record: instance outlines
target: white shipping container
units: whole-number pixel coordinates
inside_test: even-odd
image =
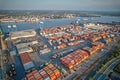
[[[27,70],[34,67],[34,65],[32,61],[24,64],[23,65],[25,70]]]

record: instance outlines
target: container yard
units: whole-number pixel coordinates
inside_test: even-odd
[[[92,58],[91,57],[96,55],[100,55],[99,52],[102,54],[102,48],[104,51],[104,47],[106,47],[106,45],[110,44],[114,41],[115,37],[119,36],[119,35],[115,33],[118,32],[120,29],[120,28],[112,26],[110,26],[99,24],[100,25],[96,24],[94,25],[98,25],[94,27],[93,23],[88,25],[88,24],[83,27],[83,26],[68,25],[53,27],[50,28],[50,27],[37,30],[27,30],[15,32],[10,33],[10,37],[6,39],[7,47],[10,52],[11,60],[12,64],[13,62],[18,69],[20,65],[20,70],[23,70],[24,72],[20,77],[19,75],[21,74],[17,68],[15,73],[20,74],[15,76],[15,78],[16,80],[18,76],[20,80],[66,80],[70,80],[66,77],[68,77],[75,74],[73,73],[80,69],[82,64],[88,60]],[[96,28],[99,27],[101,28]],[[87,29],[86,27],[87,25]]]
[[[59,77],[60,79],[61,73],[59,70],[60,69],[57,69],[53,64],[49,64],[47,65],[42,69],[38,71],[39,70],[35,70],[31,72],[26,74],[26,76],[27,80],[57,80]]]
[[[74,67],[75,66],[79,64],[87,58],[98,51],[99,50],[103,48],[104,47],[104,43],[100,42],[96,42],[91,45],[93,45],[91,49],[91,47],[85,47],[81,50],[79,49],[75,51],[60,59],[61,63],[67,67],[69,69],[73,69]]]

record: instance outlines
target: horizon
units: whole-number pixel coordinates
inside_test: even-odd
[[[54,10],[38,10],[30,9],[26,9],[22,10],[21,8],[21,10],[13,9],[5,9],[7,10],[3,9],[0,9],[0,11],[73,11],[86,12],[120,12],[120,11],[116,11],[115,9],[115,11],[111,10],[58,10],[60,9],[56,10],[58,9]]]

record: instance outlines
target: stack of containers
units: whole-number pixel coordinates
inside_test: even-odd
[[[89,55],[86,51],[80,50],[82,56],[84,57],[83,60],[87,58],[88,56],[89,58]]]
[[[84,47],[83,50],[88,52],[90,56],[91,55],[93,54],[97,51],[95,49],[88,47]]]
[[[72,59],[67,56],[61,59],[61,63],[63,64],[70,69],[72,69],[73,68],[75,63],[73,59]]]
[[[93,46],[97,46],[99,50],[100,49],[104,47],[104,43],[100,42],[97,42],[93,43]]]
[[[81,58],[77,55],[76,55],[74,51],[73,54],[70,54],[73,56],[76,63],[77,66],[79,63],[81,63],[82,59],[83,58]],[[75,60],[75,59],[76,59],[77,60]]]
[[[43,68],[47,73],[49,76],[51,80],[56,80],[56,76],[55,75],[52,71],[52,70],[49,69],[47,65],[46,67]]]
[[[60,44],[60,45],[56,47],[59,49],[63,49],[67,47],[65,44]]]
[[[35,69],[32,73],[35,79],[37,80],[41,80],[42,78],[38,71],[36,70]]]
[[[41,76],[37,70],[36,70],[32,72],[27,74],[27,76],[26,74],[27,80],[43,80],[42,76]]]
[[[93,51],[94,49],[94,53],[98,51],[100,48],[98,46],[94,46],[93,44],[92,49]]]
[[[97,36],[92,37],[89,39],[93,42],[94,42],[101,39],[101,37],[97,35]]]
[[[87,52],[79,49],[80,50],[77,50],[70,54],[60,59],[61,63],[67,67],[69,69],[75,68],[74,67],[74,66],[79,64],[80,62],[81,64],[81,61],[85,60],[89,55]]]
[[[103,37],[102,35],[102,39],[105,39],[106,38],[105,34]]]
[[[47,64],[49,65],[46,65],[43,69],[39,70],[39,74],[40,74],[42,78],[38,80],[58,80],[56,79],[60,78],[61,74],[59,70],[52,64]],[[35,76],[39,76],[37,72],[38,71],[34,71]]]
[[[27,76],[26,74],[27,80],[35,80],[35,79],[32,73],[28,73]]]
[[[105,40],[105,44],[107,44],[111,42],[113,40],[110,38],[106,39]]]
[[[45,70],[41,69],[39,72],[42,77],[43,77],[43,80],[50,80],[50,78],[48,74],[47,74]]]
[[[81,50],[77,50],[76,52],[79,57],[80,57],[82,61],[86,59],[89,55],[86,51]]]
[[[50,64],[47,65],[47,66],[43,68],[47,73],[50,77],[51,80],[55,80],[59,78],[60,78],[61,73],[60,72],[54,65]]]
[[[57,79],[60,78],[61,74],[59,70],[54,66],[51,64],[48,65],[48,66],[54,73]]]
[[[103,39],[107,38],[106,37],[106,36],[105,32],[101,33],[100,35],[102,38]]]
[[[34,65],[29,55],[29,53],[23,53],[19,55],[21,56],[20,57],[25,70],[26,71],[34,67]]]
[[[56,79],[60,78],[61,74],[59,70],[52,64],[49,64],[47,65],[42,69],[38,71],[36,70],[35,70],[32,72],[27,74],[26,77],[28,80],[58,80]]]
[[[74,46],[79,44],[81,42],[79,41],[76,41],[68,43],[69,46]]]

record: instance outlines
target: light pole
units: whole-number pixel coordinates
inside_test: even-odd
[[[1,76],[2,80],[6,80],[6,63],[4,63],[4,58],[2,57],[5,57],[5,54],[3,54],[6,49],[6,45],[5,47],[3,39],[4,35],[0,35],[0,40],[1,38],[0,42],[1,40],[1,48],[3,49],[0,49],[1,62],[1,64],[2,76],[1,74],[2,78]]]
[[[15,25],[10,26],[12,25],[8,25],[8,32],[12,32],[17,31],[17,26]]]
[[[8,25],[8,30],[10,39],[9,37],[10,41],[11,40],[11,36],[10,32],[14,32],[17,31],[17,26],[16,25],[10,26],[12,25]]]
[[[80,24],[80,20],[79,18],[76,22],[76,25],[79,26]]]

